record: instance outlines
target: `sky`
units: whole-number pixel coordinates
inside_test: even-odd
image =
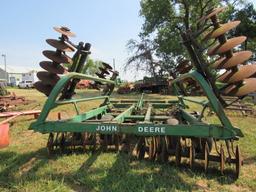
[[[45,0],[41,1],[37,0],[1,0],[0,23],[1,27],[0,38],[0,54],[6,54],[7,62],[7,66],[30,67],[37,69],[39,68],[39,62],[47,59],[42,55],[42,51],[48,49],[55,50],[44,41],[48,38],[58,38],[59,34],[53,30],[53,26],[67,26],[77,35],[71,41],[77,43],[81,41],[92,43],[91,53],[91,57],[97,60],[101,60],[112,64],[115,57],[116,70],[123,71],[123,66],[127,60],[128,56],[128,52],[125,46],[130,38],[136,39],[141,29],[143,21],[139,14],[140,5],[138,0],[72,0]],[[121,73],[122,78],[130,80],[134,79],[134,74],[128,73]],[[4,60],[0,56],[0,64],[2,67]]]
[[[101,60],[112,64],[115,57],[116,69],[121,72],[121,78],[128,80],[140,79],[144,74],[138,74],[135,78],[135,73],[129,72],[123,73],[123,67],[128,57],[128,52],[125,46],[130,38],[136,39],[141,29],[144,20],[139,16],[140,5],[138,0],[47,0],[1,0],[0,23],[1,27],[0,38],[0,54],[6,54],[7,61],[7,65],[18,68],[23,67],[27,67],[39,69],[39,62],[47,59],[42,55],[42,51],[48,49],[55,50],[44,41],[48,38],[58,38],[59,34],[53,30],[53,26],[66,26],[76,33],[76,37],[70,40],[76,43],[80,41],[92,43],[92,52],[91,57],[96,60]],[[0,57],[0,67],[4,62],[3,57]],[[256,7],[256,0],[252,0],[254,4]]]

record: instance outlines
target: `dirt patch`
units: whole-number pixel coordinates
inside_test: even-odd
[[[25,174],[30,171],[33,167],[33,166],[37,160],[37,159],[38,158],[34,157],[32,158],[27,162],[19,168],[19,174],[21,175]]]
[[[208,187],[207,181],[202,180],[198,180],[195,184],[195,186],[194,186],[196,190],[204,191],[205,192],[209,192],[210,191]]]

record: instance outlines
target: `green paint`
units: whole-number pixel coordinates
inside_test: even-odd
[[[97,81],[104,83],[116,84],[114,83],[116,82],[76,73],[71,73],[62,77],[55,87],[47,100],[41,113],[37,121],[31,124],[30,128],[36,131],[44,133],[57,132],[95,132],[107,134],[120,133],[127,134],[151,136],[156,135],[169,135],[189,137],[212,137],[218,139],[235,139],[243,136],[242,132],[237,128],[233,127],[230,121],[226,116],[222,107],[219,101],[206,81],[198,72],[195,71],[181,76],[173,81],[173,87],[175,88],[175,92],[178,93],[179,88],[178,84],[186,78],[192,78],[197,81],[202,88],[208,100],[199,101],[199,100],[192,98],[186,98],[182,96],[178,96],[178,100],[172,100],[168,101],[162,100],[144,100],[144,95],[142,94],[139,100],[115,100],[112,102],[108,96],[102,96],[90,98],[72,99],[60,101],[57,100],[63,87],[73,78],[80,79],[85,79]],[[79,102],[86,102],[96,100],[105,100],[106,98],[109,102],[107,104],[83,113],[80,112],[78,108],[77,109],[78,114],[71,119],[63,121],[45,121],[50,111],[59,105],[64,105],[72,103],[75,105]],[[209,107],[215,112],[221,123],[221,125],[208,124],[201,121],[202,115],[198,119],[184,110],[189,106],[185,105],[184,101],[193,102],[203,106],[204,108]],[[188,122],[188,124],[168,125],[164,123],[170,116],[156,115],[152,114],[154,109],[171,109],[171,107],[179,108],[179,113],[182,118]],[[113,120],[109,122],[96,121],[96,117],[99,115],[103,115],[107,113],[112,115],[109,111],[110,108],[115,108],[119,110],[123,109],[123,112],[117,114]],[[127,120],[133,120],[138,123],[126,123]],[[160,124],[156,124],[152,121],[160,121]],[[87,121],[94,118],[94,122]]]

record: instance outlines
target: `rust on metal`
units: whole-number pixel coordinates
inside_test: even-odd
[[[218,69],[227,69],[239,65],[237,64],[242,64],[246,61],[252,56],[252,52],[250,51],[240,51],[235,53],[234,53],[232,57],[230,58],[223,57],[217,60],[212,66],[213,68]]]
[[[221,7],[214,9],[207,15],[200,18],[197,22],[198,23],[200,23],[214,16],[215,16],[220,13],[224,11],[225,7]]]
[[[43,55],[49,59],[57,63],[67,63],[72,64],[72,59],[69,57],[63,54],[55,53],[57,52],[53,51],[45,50],[44,52],[43,50]]]
[[[37,81],[34,85],[37,90],[43,93],[47,96],[49,96],[53,88],[54,87],[50,85],[46,85],[41,81]]]
[[[216,54],[219,54],[224,53],[230,50],[244,42],[247,38],[246,36],[241,36],[233,38],[232,38],[228,40],[227,41],[227,42],[223,44],[216,50]]]
[[[218,44],[209,49],[207,54],[210,56],[217,54],[221,54],[226,52],[230,50],[244,42],[246,39],[246,37],[244,36],[240,36],[238,37],[232,38],[228,40],[223,44]]]
[[[216,38],[231,30],[232,29],[233,29],[239,25],[240,23],[240,21],[231,21],[233,22],[229,22],[220,26],[219,28],[213,31],[210,35],[211,38]]]
[[[255,91],[256,91],[256,78],[248,78],[243,81],[241,85],[237,84],[232,84],[228,86],[228,87],[224,89],[223,94],[228,95],[237,96],[242,97],[240,96],[244,96]]]
[[[228,71],[216,79],[219,81],[226,83],[234,83],[250,77],[256,74],[256,65],[246,65],[239,67],[238,71]]]
[[[54,39],[47,39],[46,42],[50,45],[59,50],[66,52],[71,52],[75,51],[75,48],[72,46],[63,41]]]
[[[62,34],[63,35],[67,36],[68,37],[75,37],[75,34],[72,32],[71,32],[69,28],[63,26],[61,27],[53,27],[54,30]]]
[[[40,114],[41,110],[31,110],[29,111],[18,111],[6,112],[0,113],[0,118],[4,118],[9,117],[20,115],[29,115]],[[2,123],[1,121],[0,124]]]
[[[54,64],[53,62],[49,61],[43,61],[39,63],[40,66],[47,71],[51,73],[59,74],[63,74],[67,72],[67,71],[62,65],[58,64]]]
[[[37,77],[45,84],[49,85],[53,85],[53,86],[57,83],[60,78],[58,75],[51,73],[50,73],[46,71],[41,71],[37,73]]]
[[[207,19],[208,19],[224,11],[225,9],[225,7],[220,7],[215,9],[204,18]]]

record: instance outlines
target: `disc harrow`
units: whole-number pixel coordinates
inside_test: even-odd
[[[227,40],[226,34],[231,30],[235,29],[240,23],[240,21],[232,21],[221,25],[217,16],[225,10],[224,8],[217,8],[211,10],[204,16],[198,22],[203,30],[193,32],[189,30],[185,32],[181,32],[185,47],[186,47],[196,70],[200,73],[210,86],[212,90],[224,108],[229,109],[233,107],[233,103],[242,99],[249,94],[256,91],[256,65],[246,63],[252,55],[252,52],[247,50],[242,50],[238,47],[247,40],[245,36],[234,37]],[[241,161],[240,151],[238,146],[234,147],[232,140],[224,139],[225,143],[219,143],[214,138],[215,148],[219,157],[209,155],[210,153],[209,146],[205,145],[204,149],[205,159],[205,168],[207,168],[209,160],[217,161],[220,162],[220,169],[222,174],[226,163],[231,164],[235,164],[236,168],[236,177],[239,174],[242,160]],[[189,86],[196,88],[197,86],[193,85],[193,81],[184,75],[182,78]],[[194,158],[194,150],[190,148],[190,166]],[[226,96],[232,96],[232,101],[227,102],[225,99]],[[205,48],[200,45],[208,45],[206,53],[204,52]],[[205,54],[208,55],[209,61],[206,60]],[[211,74],[217,72],[217,77]],[[205,28],[203,27],[206,26],[211,26],[209,32],[209,27]],[[193,148],[193,141],[190,146]],[[202,35],[206,31],[207,29],[206,35]],[[182,88],[179,92],[183,92]],[[194,91],[190,91],[191,94]]]
[[[41,71],[37,73],[37,76],[40,81],[36,82],[35,84],[35,88],[39,91],[43,93],[48,97],[50,93],[60,78],[59,74],[60,75],[68,72],[68,69],[63,65],[66,64],[72,64],[73,62],[71,58],[67,55],[66,56],[66,52],[74,52],[76,49],[69,40],[69,36],[70,37],[76,36],[66,27],[54,27],[54,30],[62,34],[60,38],[59,36],[59,40],[53,39],[47,39],[46,41],[48,44],[56,49],[56,51],[46,50],[42,52],[44,56],[50,60],[52,61],[42,61],[39,65],[46,71]]]
[[[247,40],[245,36],[234,37],[229,39],[226,38],[226,34],[231,30],[235,29],[240,23],[240,21],[232,21],[221,25],[218,19],[218,14],[224,11],[224,8],[218,8],[213,10],[206,16],[201,19],[201,22],[203,19],[206,23],[209,19],[212,24],[212,29],[206,36],[208,37],[207,40],[214,40],[219,42],[210,48],[208,50],[207,54],[210,56],[214,56],[218,55],[217,58],[210,67],[217,70],[226,70],[223,74],[219,75],[216,80],[224,84],[220,91],[220,95],[243,97],[255,91],[256,91],[256,85],[255,87],[256,79],[256,65],[252,64],[246,65],[246,61],[248,61],[252,55],[251,51],[241,51],[233,49],[240,45]]]
[[[60,41],[48,40],[49,44],[56,48],[56,52],[44,52],[44,55],[53,61],[45,61],[40,63],[47,72],[39,72],[40,82],[37,86],[38,90],[46,94],[48,98],[37,121],[31,124],[30,129],[43,133],[49,133],[47,145],[49,153],[58,152],[62,153],[77,150],[86,151],[90,150],[117,151],[127,152],[135,158],[163,162],[174,161],[177,166],[187,163],[191,169],[197,167],[200,163],[207,173],[211,162],[217,162],[221,174],[225,174],[226,167],[233,167],[235,178],[239,176],[242,163],[240,151],[237,141],[244,135],[239,128],[234,127],[223,110],[233,101],[227,103],[224,98],[226,95],[241,99],[255,90],[255,65],[244,65],[253,53],[248,51],[237,51],[236,47],[247,39],[243,36],[227,39],[225,34],[239,25],[240,21],[232,21],[226,24],[220,24],[217,18],[218,13],[224,12],[224,8],[218,8],[210,11],[200,19],[199,23],[204,25],[211,22],[212,30],[199,39],[198,32],[181,31],[182,38],[190,56],[191,63],[187,60],[181,60],[176,69],[177,78],[173,80],[171,85],[178,96],[176,100],[145,100],[143,93],[139,99],[134,100],[128,99],[117,100],[110,97],[117,82],[118,72],[114,71],[109,64],[103,63],[94,76],[81,74],[81,69],[89,52],[89,44],[75,46],[67,39],[75,34],[64,28],[54,28],[62,34]],[[74,84],[83,79],[92,81],[91,86],[102,91],[99,96],[89,97],[76,97]],[[75,115],[67,119],[62,119],[61,111],[56,121],[46,120],[49,114],[55,107],[72,104]],[[219,124],[211,124],[203,121],[205,114],[209,110],[214,113],[219,120]],[[188,91],[193,94],[196,90],[201,90],[205,95],[205,99],[201,100],[181,95]],[[202,106],[202,112],[192,112],[188,110],[187,101]],[[78,103],[85,103],[92,102],[97,106],[91,109],[77,107]],[[227,71],[216,77],[212,75],[212,70],[221,70]],[[212,43],[216,43],[206,51],[199,45]],[[72,50],[77,49],[71,60],[65,53]],[[63,63],[70,63],[70,69],[63,68]],[[207,53],[213,62],[205,61]],[[53,62],[56,66],[52,67]],[[83,54],[87,55],[82,58]]]

